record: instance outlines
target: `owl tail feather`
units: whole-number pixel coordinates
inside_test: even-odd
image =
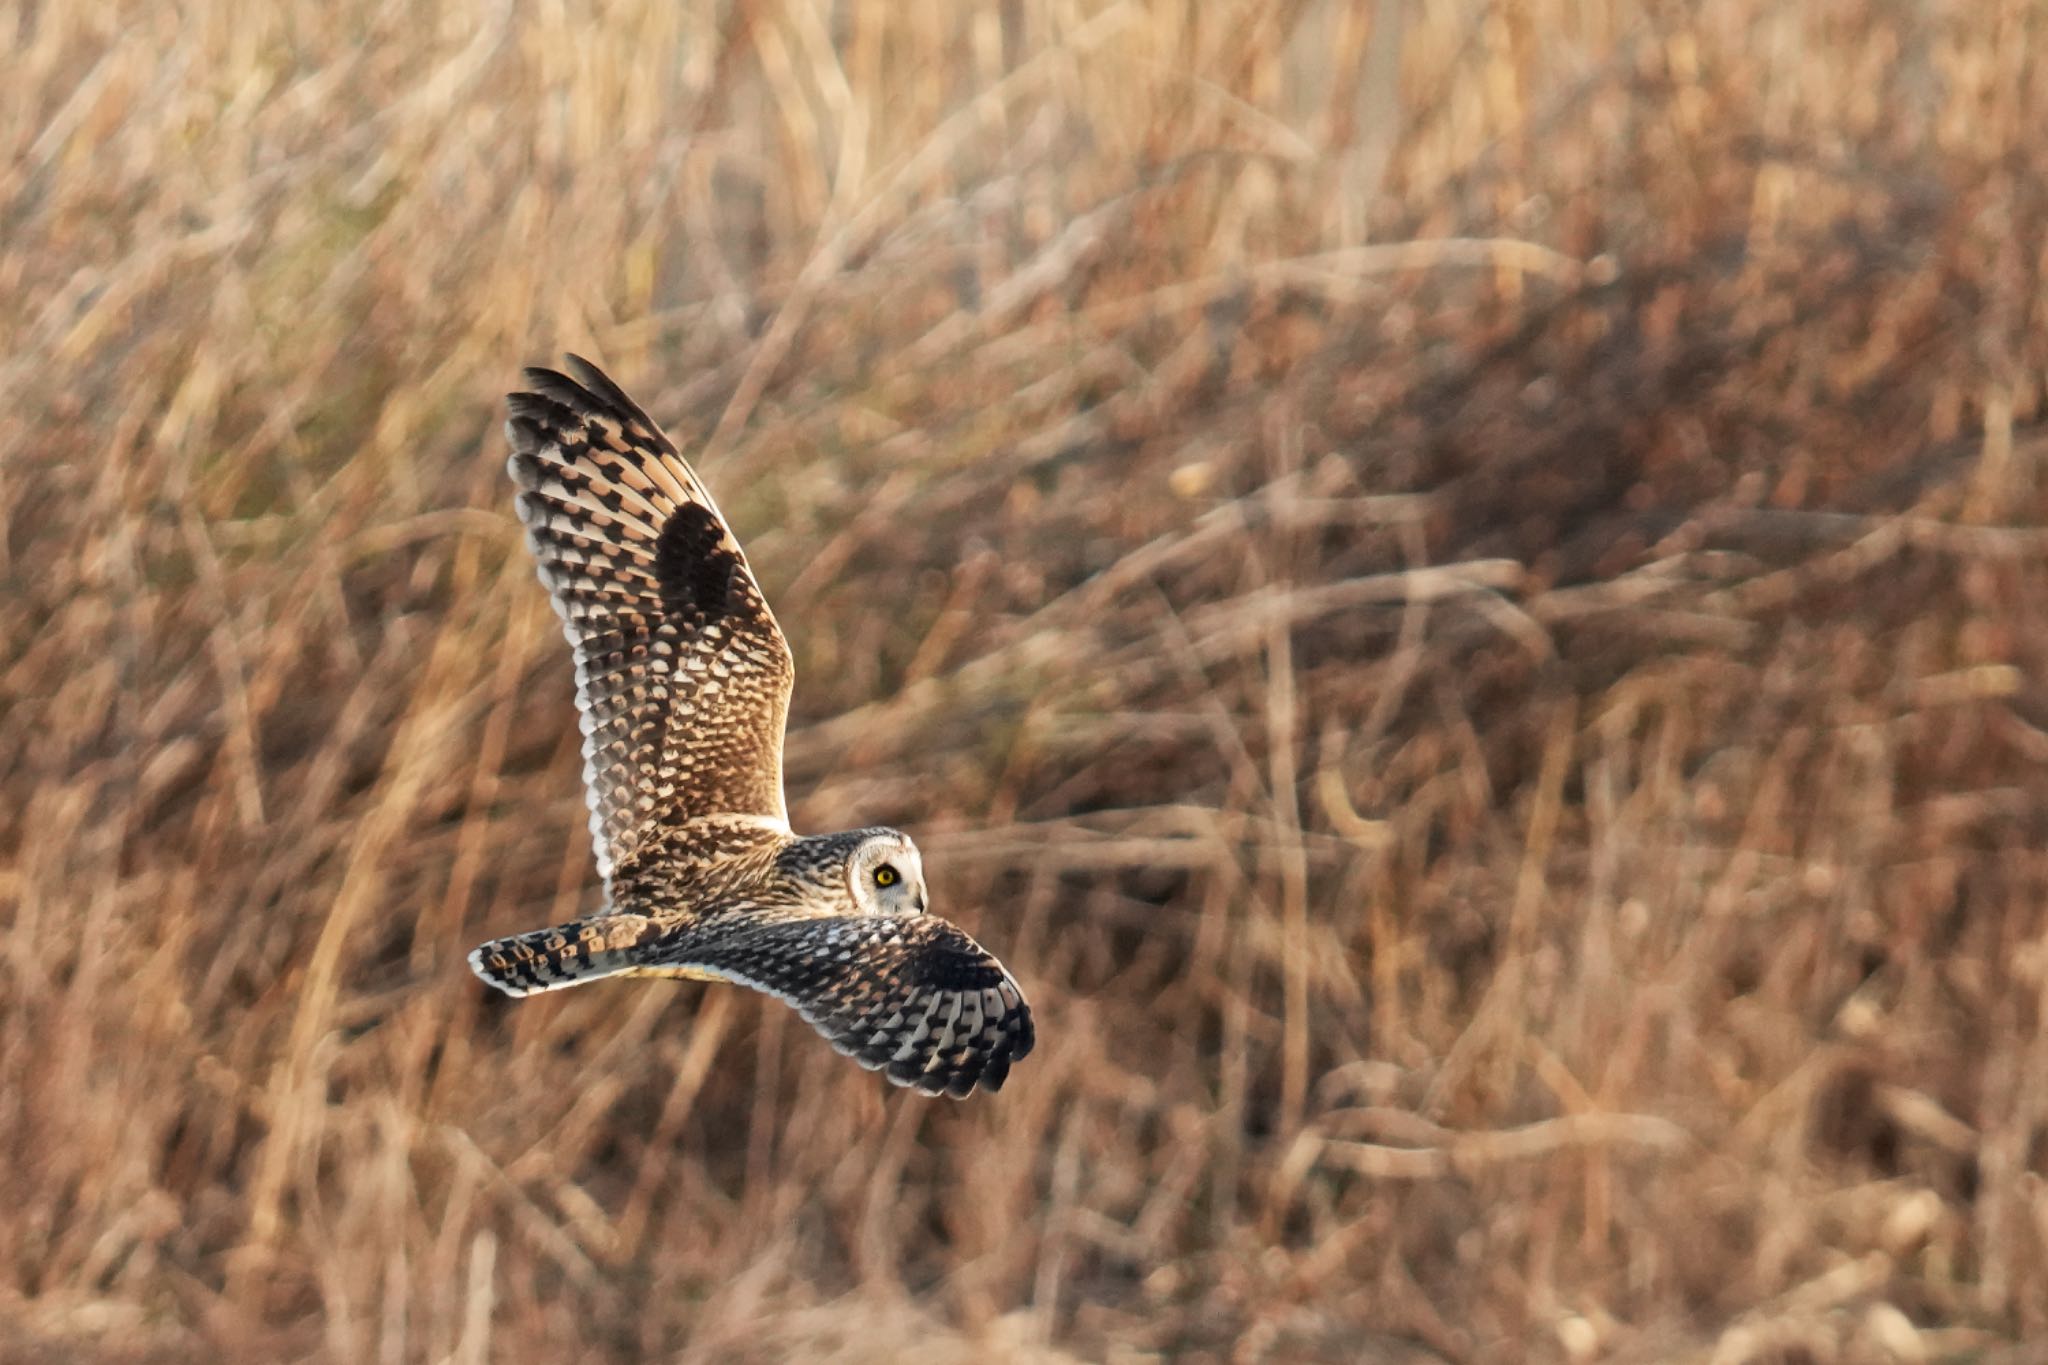
[[[617,914],[576,921],[489,941],[473,951],[467,961],[478,977],[506,994],[516,997],[582,984],[631,969],[641,960],[636,950],[658,933],[644,916]]]

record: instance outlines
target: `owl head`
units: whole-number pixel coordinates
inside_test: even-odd
[[[924,913],[929,902],[919,851],[908,835],[892,829],[878,829],[865,832],[845,865],[849,892],[860,913],[874,915],[911,915]]]

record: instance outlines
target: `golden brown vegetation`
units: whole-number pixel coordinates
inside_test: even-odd
[[[0,1337],[24,1360],[2002,1360],[2048,1330],[2048,506],[2042,491],[2048,18],[2029,3],[1058,3],[98,3],[0,8],[10,77],[0,89],[1,577]],[[469,944],[593,904],[566,655],[509,515],[496,395],[563,347],[599,357],[687,442],[745,537],[799,655],[790,785],[800,828],[896,821],[924,843],[942,906],[1005,956],[1035,997],[1042,1044],[1002,1094],[956,1105],[891,1091],[751,996],[651,982],[500,1003],[463,970]]]

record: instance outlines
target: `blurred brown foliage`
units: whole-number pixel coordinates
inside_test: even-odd
[[[1369,3],[434,3],[83,0],[10,6],[0,169],[0,772],[0,1333],[7,1360],[1849,1360],[2019,1359],[2048,1331],[2048,505],[2042,494],[2048,10],[2012,0]],[[598,357],[688,444],[746,540],[799,656],[789,784],[800,829],[898,822],[923,842],[941,905],[1003,955],[1034,995],[1042,1043],[1001,1095],[956,1105],[892,1091],[755,997],[670,983],[630,983],[509,1005],[468,977],[468,945],[593,905],[566,654],[510,518],[496,395],[564,347]]]

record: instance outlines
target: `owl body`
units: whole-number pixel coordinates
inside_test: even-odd
[[[473,971],[497,989],[517,997],[624,975],[736,983],[787,1001],[843,1054],[925,1093],[964,1096],[978,1086],[995,1091],[1036,1041],[1030,1009],[1010,972],[959,928],[931,914],[920,852],[905,833],[880,827],[801,837],[789,829],[782,788],[781,745],[794,672],[785,640],[737,544],[702,485],[661,430],[601,371],[572,355],[574,376],[529,369],[530,390],[509,397],[510,466],[530,547],[574,653],[591,831],[607,899],[589,918],[490,941],[469,955]]]
[[[715,914],[791,912],[818,915],[919,914],[926,904],[920,853],[905,833],[880,827],[822,835],[796,836],[784,830],[702,829],[712,822],[698,821],[661,841],[615,872],[612,883],[614,899],[659,922],[681,924]],[[885,866],[892,870],[886,886],[875,886],[873,873]]]

